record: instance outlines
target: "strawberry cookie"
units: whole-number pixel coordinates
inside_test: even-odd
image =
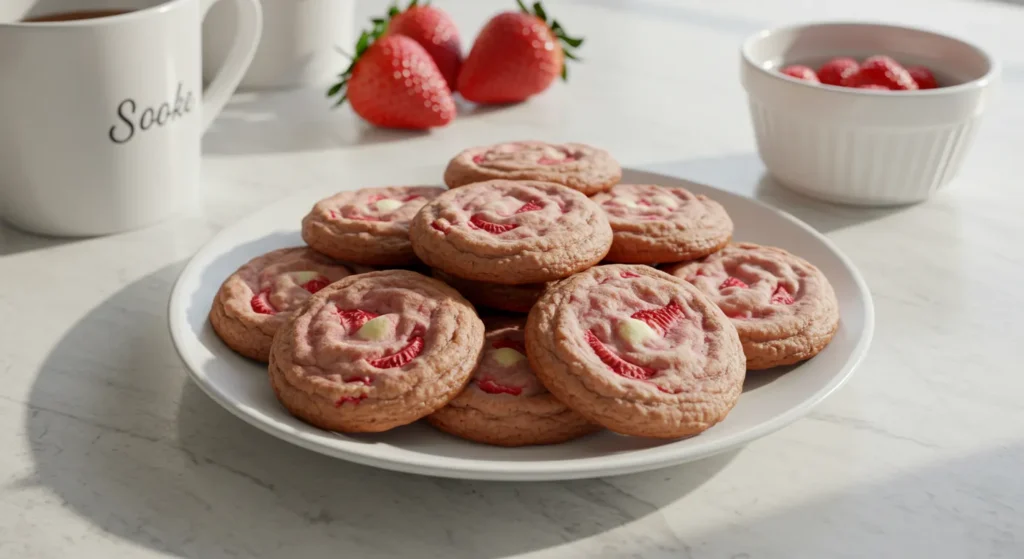
[[[548,289],[529,314],[526,332],[527,355],[536,374],[554,396],[591,421],[623,434],[667,438],[696,435],[722,420],[734,406],[742,390],[745,375],[744,358],[736,328],[715,304],[685,281],[644,265],[618,265],[597,266],[560,282]]]
[[[612,242],[612,232],[604,212],[592,201],[580,193],[558,184],[535,181],[492,180],[448,191],[426,204],[413,220],[409,237],[416,255],[426,264],[460,278],[509,285],[537,283],[563,278],[594,265],[606,255]]]
[[[379,432],[416,421],[444,406],[464,388],[477,364],[483,344],[484,327],[471,305],[450,287],[436,280],[405,270],[388,270],[350,276],[320,291],[303,305],[275,337],[270,357],[269,376],[278,399],[294,416],[320,428],[345,432]]]
[[[475,305],[516,313],[528,313],[539,298],[548,284],[542,283],[515,285],[506,285],[468,280],[456,277],[446,273],[442,270],[434,269],[431,275],[454,288]]]
[[[796,363],[813,357],[830,342],[838,327],[839,319],[838,303],[832,287],[821,271],[807,261],[781,249],[745,243],[731,245],[703,260],[670,267],[666,271],[691,283],[707,295],[731,318],[739,333],[749,371]]]
[[[290,316],[292,311],[325,286],[352,273],[348,268],[306,247],[296,247],[277,250],[251,260],[224,281],[215,298],[209,316],[215,332],[233,350],[247,357],[267,362],[274,335]]]
[[[612,247],[606,258],[607,262],[634,263],[652,263],[679,262],[703,257],[724,247],[730,240],[733,230],[733,223],[721,205],[703,195],[695,195],[685,189],[650,185],[618,184],[609,191],[591,197],[607,212],[614,235]]]
[[[428,422],[445,432],[474,441],[503,446],[515,446],[559,443],[585,435],[598,429],[553,396],[535,376],[526,357],[523,328],[526,319],[497,318],[485,320],[486,332],[482,357],[467,388],[446,406],[428,417]]]
[[[447,185],[452,188],[494,179],[547,181],[563,185],[588,195],[607,190],[620,181],[622,169],[607,151],[582,144],[551,144],[533,141],[500,144],[467,149],[451,160],[445,172],[444,178]]]
[[[373,266],[400,266],[411,265],[417,262],[408,239],[409,222],[422,206],[443,192],[441,187],[407,187],[364,188],[359,190],[342,192],[318,202],[302,221],[302,237],[315,251],[348,262]]]

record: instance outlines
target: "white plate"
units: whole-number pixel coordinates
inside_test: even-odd
[[[626,182],[684,186],[694,192],[709,195],[724,205],[736,225],[735,239],[783,247],[815,263],[832,282],[840,303],[841,323],[833,342],[818,356],[783,373],[759,373],[749,378],[738,404],[724,421],[698,436],[683,440],[667,441],[627,437],[604,432],[560,445],[507,449],[471,443],[443,434],[420,422],[382,434],[349,436],[315,428],[291,417],[273,396],[264,366],[237,356],[218,340],[206,317],[221,281],[249,259],[273,249],[302,244],[298,229],[301,219],[317,199],[330,193],[330,189],[295,196],[265,209],[220,232],[197,253],[181,274],[170,298],[170,328],[174,342],[194,381],[212,398],[239,418],[281,439],[314,451],[355,462],[399,471],[456,478],[502,480],[541,480],[586,478],[643,471],[691,461],[734,448],[772,432],[803,416],[846,381],[867,351],[873,331],[873,306],[866,284],[849,260],[827,239],[794,217],[746,198],[676,178],[627,170],[624,177]]]

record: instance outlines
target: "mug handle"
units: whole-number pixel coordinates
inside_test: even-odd
[[[201,107],[202,115],[202,129],[204,133],[212,123],[214,119],[222,110],[241,81],[252,60],[260,40],[263,22],[261,5],[258,0],[235,0],[238,14],[238,21],[235,37],[221,68],[204,91]],[[218,0],[200,0],[201,18],[204,19],[210,9]]]

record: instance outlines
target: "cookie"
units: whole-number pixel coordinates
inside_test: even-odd
[[[838,303],[833,288],[820,270],[805,260],[782,249],[747,243],[731,245],[701,261],[668,267],[666,271],[693,284],[717,303],[736,326],[742,342],[749,371],[797,363],[812,357],[821,351],[833,338],[839,323]]]
[[[592,266],[603,258],[611,245],[612,233],[604,212],[592,201],[580,193],[560,185],[547,182],[494,180],[463,187],[446,192],[424,206],[412,221],[410,239],[416,255],[427,265],[464,279],[509,285],[539,283],[562,278]]]
[[[733,223],[721,205],[703,195],[695,195],[684,189],[650,185],[619,184],[607,192],[597,194],[591,198],[607,213],[614,234],[612,247],[606,258],[608,262],[655,264],[697,259],[719,250],[730,241],[733,231]]]
[[[615,264],[596,267],[552,285],[529,313],[526,331],[527,356],[539,379],[557,398],[588,419],[621,434],[665,438],[697,435],[725,418],[740,396],[745,376],[745,362],[739,337],[733,324],[715,304],[689,283],[648,266]]]
[[[516,313],[528,313],[539,298],[548,284],[544,283],[513,285],[505,285],[468,280],[448,274],[441,270],[433,269],[431,275],[454,288],[475,305]]]
[[[350,275],[351,269],[305,247],[294,247],[277,250],[255,258],[244,265],[225,280],[215,297],[209,316],[213,329],[230,348],[244,356],[264,362],[268,360],[272,340],[276,332],[289,318],[292,311],[306,301],[310,296],[329,284]]]
[[[621,167],[607,151],[582,144],[552,144],[534,141],[523,141],[471,148],[463,151],[451,160],[446,169],[444,177],[445,183],[452,188],[494,179],[521,180],[535,180],[558,183],[588,195],[609,189],[621,180]]]
[[[553,396],[535,376],[526,357],[523,328],[526,319],[485,319],[486,330],[483,353],[479,364],[465,390],[445,407],[427,417],[427,421],[441,430],[469,440],[501,446],[520,446],[558,443],[574,439],[599,429]]]
[[[421,186],[370,188],[341,192],[318,202],[302,221],[302,237],[311,248],[330,257],[349,262],[372,266],[406,266],[418,263],[408,239],[409,222],[422,206],[443,192],[443,188]]]
[[[476,365],[483,346],[484,327],[471,305],[450,287],[437,280],[404,270],[388,270],[350,276],[324,289],[309,299],[275,337],[269,364],[269,379],[279,400],[295,417],[320,428],[345,432],[379,432],[416,421],[443,407],[465,387]]]

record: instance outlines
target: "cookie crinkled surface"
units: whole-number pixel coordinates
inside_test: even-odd
[[[696,435],[722,420],[735,404],[742,390],[745,372],[743,351],[735,327],[718,307],[689,283],[649,267],[638,265],[606,265],[592,268],[562,281],[548,289],[529,314],[526,332],[527,355],[539,378],[553,394],[583,416],[614,431],[631,435],[670,438]]]
[[[839,327],[839,307],[834,290],[822,272],[809,262],[782,249],[749,243],[736,243],[700,261],[668,267],[666,271],[693,284],[715,302],[733,322],[742,340],[748,369],[757,370],[796,363],[813,357],[828,345]]]
[[[347,432],[379,432],[410,423],[443,407],[463,389],[476,366],[483,344],[484,327],[471,305],[454,290],[439,281],[406,270],[389,270],[351,276],[320,291],[302,306],[274,339],[269,368],[270,381],[280,401],[292,414],[309,423],[325,429]]]
[[[578,192],[557,184],[533,181],[493,180],[447,191],[424,206],[412,221],[410,239],[417,256],[428,265],[460,278],[492,283],[514,285],[544,282],[565,277],[595,265],[607,254],[612,242],[612,232],[605,214],[593,201]]]
[[[588,195],[607,190],[621,179],[622,171],[617,161],[605,150],[579,143],[553,144],[536,141],[522,141],[470,148],[456,155],[449,163],[444,174],[445,183],[452,188],[494,179],[547,181],[563,185]]]

